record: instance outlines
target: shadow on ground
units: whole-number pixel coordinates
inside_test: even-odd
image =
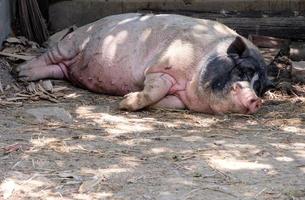
[[[305,105],[299,101],[281,101],[267,100],[264,108],[253,116],[241,115],[214,116],[195,113],[160,110],[145,111],[130,113],[117,110],[117,104],[120,98],[93,94],[70,86],[66,96],[57,104],[44,101],[30,102],[20,107],[6,107],[0,109],[0,125],[1,137],[0,148],[19,143],[19,151],[6,152],[4,148],[0,160],[1,195],[8,199],[152,199],[180,200],[193,199],[305,199],[305,144],[304,135]],[[30,109],[53,108],[62,108],[71,115],[71,122],[52,116],[39,120],[26,112]]]

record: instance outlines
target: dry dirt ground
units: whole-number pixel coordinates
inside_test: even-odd
[[[95,94],[74,87],[63,81],[54,81],[54,88],[61,88],[61,91],[45,96],[22,94],[16,86],[9,88],[4,85],[16,83],[2,65],[1,72],[2,87],[8,89],[1,94],[0,115],[0,199],[76,199],[80,200],[95,199],[128,200],[192,200],[279,199],[305,199],[305,97],[295,96],[286,96],[279,93],[268,93],[265,99],[264,107],[255,115],[233,115],[216,116],[180,111],[156,110],[136,112],[118,111],[118,103],[121,98]],[[14,99],[9,99],[10,95],[19,92],[19,96]]]

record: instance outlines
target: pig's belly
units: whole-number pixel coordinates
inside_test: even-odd
[[[127,65],[129,64],[124,65],[124,62],[108,62],[102,59],[97,55],[90,57],[88,63],[82,67],[82,63],[77,63],[75,67],[71,66],[69,76],[70,81],[75,84],[81,87],[88,89],[93,92],[113,95],[117,95],[121,96],[132,92],[141,90],[143,88],[144,80],[144,70],[137,71],[137,75],[133,73],[132,66]]]

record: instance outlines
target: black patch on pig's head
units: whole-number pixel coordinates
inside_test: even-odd
[[[266,65],[257,49],[252,49],[248,48],[244,40],[240,37],[236,37],[234,41],[230,44],[227,50],[226,54],[220,55],[211,55],[209,60],[207,62],[206,68],[202,70],[201,75],[201,84],[209,83],[208,86],[214,92],[221,93],[225,95],[229,92],[234,82],[241,81],[247,81],[252,84],[254,90],[258,96],[262,96],[267,89],[270,82],[267,77],[266,70]]]
[[[214,91],[223,91],[231,80],[232,78],[230,73],[234,66],[234,64],[233,60],[226,56],[218,56],[213,59],[214,60],[209,61],[208,65],[206,67],[205,71],[201,75],[201,81],[203,84],[208,82],[209,83],[209,87]]]
[[[242,37],[237,36],[233,42],[229,46],[227,52],[228,56],[232,58],[235,63],[235,67],[237,70],[241,81],[249,81],[252,87],[258,96],[262,96],[273,84],[271,82],[267,77],[267,67],[262,56],[257,48],[253,47],[249,47],[245,41]]]
[[[263,82],[261,82],[264,76],[264,72],[257,61],[251,57],[241,58],[232,57],[232,61],[233,59],[235,63],[235,66],[232,70],[231,75],[234,76],[238,76],[239,81],[248,81],[258,96],[261,96],[262,90],[264,86]]]

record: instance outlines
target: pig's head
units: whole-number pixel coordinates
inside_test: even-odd
[[[254,113],[261,107],[262,103],[261,97],[272,84],[267,78],[266,69],[266,65],[262,57],[257,48],[241,37],[236,37],[235,40],[228,42],[226,41],[217,48],[221,48],[225,47],[225,51],[213,51],[209,57],[205,68],[201,71],[199,88],[200,88],[209,93],[209,106],[214,113],[231,113],[229,112],[249,114]]]

